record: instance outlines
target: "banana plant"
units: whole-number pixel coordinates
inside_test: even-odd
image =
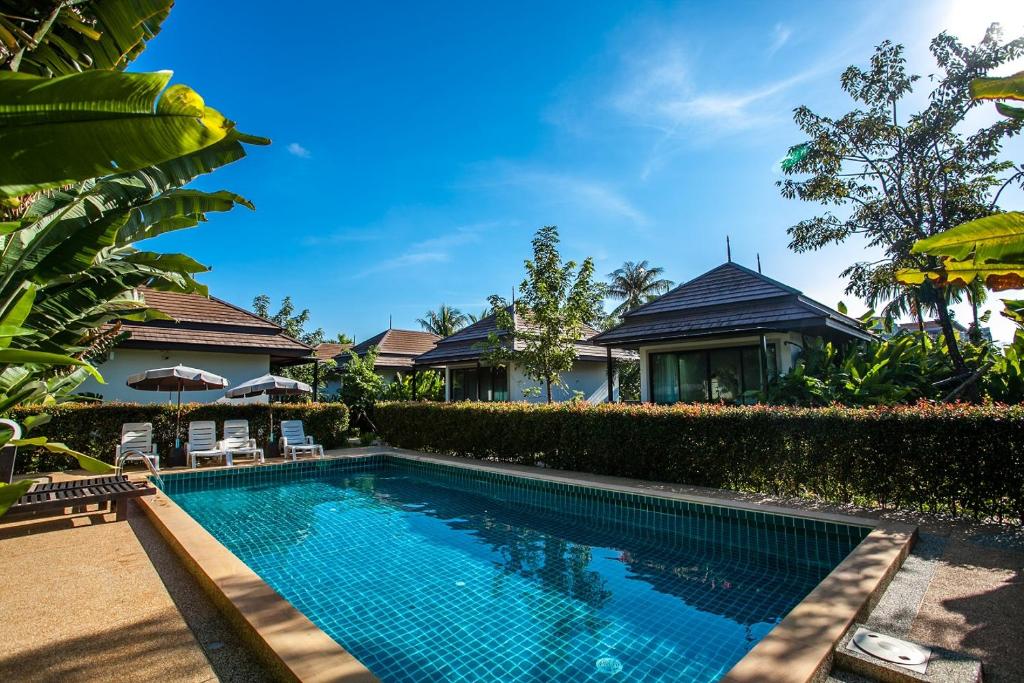
[[[144,49],[147,41],[158,33],[173,4],[173,0],[0,0],[0,66],[6,66],[11,70],[51,77],[93,69],[122,69]]]
[[[0,146],[14,163],[0,165],[0,198],[9,198],[105,175],[136,170],[184,156],[222,141],[236,125],[210,106],[193,90],[180,83],[167,88],[172,72],[128,73],[113,71],[88,71],[50,79],[21,73],[0,71]]]

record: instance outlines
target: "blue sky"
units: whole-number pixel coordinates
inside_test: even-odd
[[[906,44],[911,67],[929,74],[928,40],[944,28],[976,43],[989,21],[1002,20],[1009,36],[1024,33],[1024,4],[1014,0],[950,0],[943,2],[717,2],[313,3],[288,16],[269,1],[205,3],[194,0],[178,2],[161,32],[132,70],[170,69],[247,132],[269,136],[275,143],[199,182],[204,189],[230,189],[253,200],[258,210],[216,214],[199,228],[157,238],[148,247],[189,253],[214,269],[202,278],[213,294],[245,307],[261,292],[277,300],[286,295],[312,312],[314,325],[364,339],[388,326],[416,329],[416,318],[443,302],[467,311],[481,311],[490,293],[508,294],[520,280],[532,233],[541,225],[558,224],[566,258],[594,257],[602,276],[628,260],[648,259],[678,283],[716,266],[725,259],[725,234],[732,238],[734,260],[752,267],[759,252],[765,272],[832,306],[842,298],[857,313],[863,306],[844,293],[839,271],[868,254],[856,242],[804,255],[788,252],[786,228],[819,208],[779,197],[777,163],[790,145],[801,140],[790,113],[799,104],[836,115],[851,109],[837,81],[850,63],[865,64],[874,46],[886,38]],[[1020,192],[1004,195],[1006,208],[1024,207]],[[995,320],[996,336],[1009,338],[1011,326]],[[1022,160],[1024,146],[1016,140],[1006,152]]]

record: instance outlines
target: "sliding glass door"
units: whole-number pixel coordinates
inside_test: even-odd
[[[467,368],[451,369],[450,374],[451,381],[450,396],[450,401],[477,400],[491,402],[509,400],[508,376],[507,367],[482,367],[478,368]]]
[[[757,346],[712,349],[649,354],[650,372],[649,376],[651,400],[656,403],[669,404],[679,402],[720,401],[728,403],[753,403],[757,393],[763,390],[761,354]],[[774,345],[768,345],[767,362],[767,371],[770,377],[775,375]]]

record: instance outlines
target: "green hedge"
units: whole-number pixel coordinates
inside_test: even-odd
[[[44,436],[108,462],[112,461],[115,445],[119,442],[122,423],[131,422],[152,422],[162,464],[173,450],[176,407],[163,404],[152,405],[110,402],[99,404],[62,404],[40,408],[19,408],[12,411],[11,418],[21,422],[25,417],[43,412],[51,416],[51,421],[32,430],[29,436]],[[344,445],[349,416],[347,407],[340,403],[310,403],[306,404],[273,404],[275,433],[279,433],[277,425],[283,419],[302,419],[307,434],[314,436],[326,449]],[[182,442],[187,440],[188,422],[194,420],[215,420],[220,434],[224,419],[248,419],[251,435],[262,443],[267,440],[269,419],[267,404],[230,405],[189,403],[182,406],[181,422]],[[35,449],[22,448],[17,452],[16,473],[55,471],[75,467],[73,459]]]
[[[826,500],[1021,520],[1024,516],[1024,407],[923,404],[888,408],[860,409],[836,407],[812,409],[759,406],[683,405],[676,406],[563,404],[548,406],[519,403],[383,403],[376,407],[377,425],[386,441],[398,447],[525,464],[540,462],[553,468],[640,479],[787,495],[813,495]]]

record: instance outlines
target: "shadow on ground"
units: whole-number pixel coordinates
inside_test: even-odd
[[[196,638],[220,681],[244,683],[255,683],[274,680],[266,670],[166,542],[134,503],[129,514],[128,522],[151,561],[172,600]]]

